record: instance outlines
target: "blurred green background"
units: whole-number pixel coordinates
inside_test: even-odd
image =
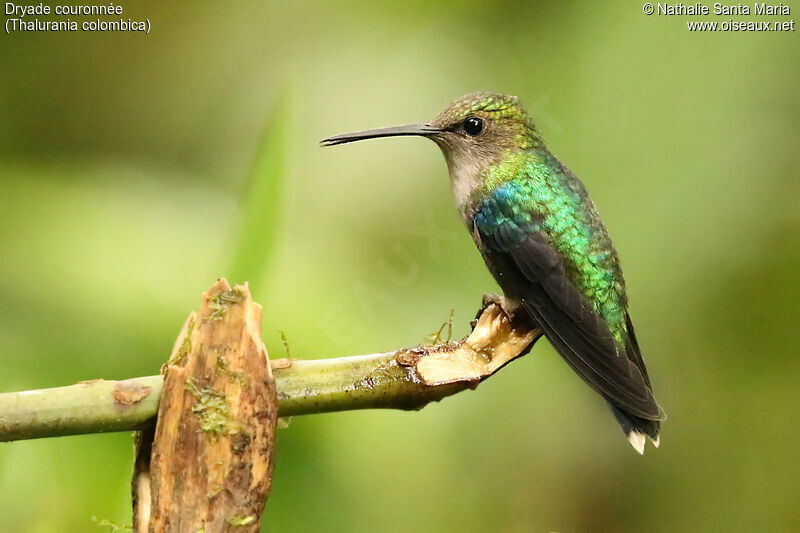
[[[294,357],[316,358],[377,352],[419,343],[454,310],[458,336],[464,334],[484,292],[497,290],[452,205],[445,163],[433,142],[401,138],[322,150],[316,142],[332,133],[429,119],[456,97],[478,89],[517,93],[532,111],[552,150],[585,181],[618,247],[629,286],[631,310],[659,400],[669,414],[660,449],[639,457],[628,445],[603,401],[578,380],[545,341],[480,387],[414,413],[372,411],[298,417],[279,434],[277,466],[263,525],[269,531],[779,531],[800,523],[797,413],[799,365],[796,338],[800,260],[800,133],[800,50],[797,33],[689,33],[683,17],[646,17],[637,2],[409,2],[377,6],[356,2],[124,3],[126,17],[152,19],[151,34],[19,33],[0,37],[0,183],[3,193],[0,229],[0,391],[11,391],[67,384],[89,378],[120,378],[157,373],[189,311],[198,307],[200,294],[219,276],[248,282],[264,308],[264,337],[274,358],[285,354],[277,330],[285,330]],[[92,516],[130,523],[131,435],[111,434],[0,444],[0,514],[5,532],[96,531]]]

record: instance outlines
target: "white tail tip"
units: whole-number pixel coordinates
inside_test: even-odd
[[[651,441],[654,446],[654,447],[658,448],[660,443],[660,436],[658,436],[654,439],[651,439]]]
[[[637,452],[641,455],[643,455],[646,441],[645,435],[636,431],[631,431],[627,436],[630,443]]]

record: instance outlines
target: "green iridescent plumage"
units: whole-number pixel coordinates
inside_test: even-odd
[[[658,446],[660,422],[665,416],[653,397],[652,388],[628,312],[625,286],[617,254],[599,216],[581,181],[550,153],[527,112],[516,97],[494,93],[474,93],[458,99],[430,122],[340,135],[322,141],[328,145],[378,137],[409,135],[425,136],[438,143],[448,163],[452,187],[458,209],[486,263],[505,295],[500,301],[509,314],[530,320],[540,327],[554,347],[582,379],[606,399],[632,445],[642,454],[646,435]]]
[[[473,190],[469,202],[482,229],[493,231],[488,225],[510,224],[506,232],[520,231],[519,240],[532,231],[544,231],[563,259],[570,280],[592,303],[596,312],[606,320],[615,339],[623,345],[627,342],[625,286],[616,252],[594,206],[581,182],[548,151],[531,118],[516,97],[493,93],[478,93],[460,98],[434,120],[441,123],[459,121],[477,113],[496,124],[502,147],[501,154],[481,170],[480,185]],[[520,223],[526,227],[520,230]]]
[[[508,225],[508,232],[519,231],[518,240],[534,231],[546,231],[552,244],[563,258],[570,281],[589,299],[597,313],[605,319],[617,341],[624,345],[627,336],[625,308],[627,303],[623,279],[616,252],[594,206],[581,183],[548,152],[537,150],[528,153],[520,152],[508,155],[503,162],[490,166],[487,172],[486,187],[481,189],[476,199],[485,198],[476,212],[476,223],[485,231],[492,231],[491,225]]]

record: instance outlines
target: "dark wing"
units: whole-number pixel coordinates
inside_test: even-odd
[[[624,347],[616,341],[604,319],[597,314],[589,301],[569,280],[561,257],[553,247],[544,231],[521,231],[518,226],[512,235],[504,225],[480,228],[475,224],[472,234],[482,251],[487,264],[508,297],[518,298],[543,330],[551,343],[578,375],[618,409],[646,420],[662,420],[664,416],[653,396],[647,374],[631,327],[628,341]]]

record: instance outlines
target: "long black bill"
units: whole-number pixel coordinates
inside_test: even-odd
[[[440,132],[441,130],[428,124],[409,124],[405,125],[376,129],[367,130],[337,135],[325,139],[319,142],[323,146],[330,146],[368,139],[384,137],[405,136],[429,136]]]

